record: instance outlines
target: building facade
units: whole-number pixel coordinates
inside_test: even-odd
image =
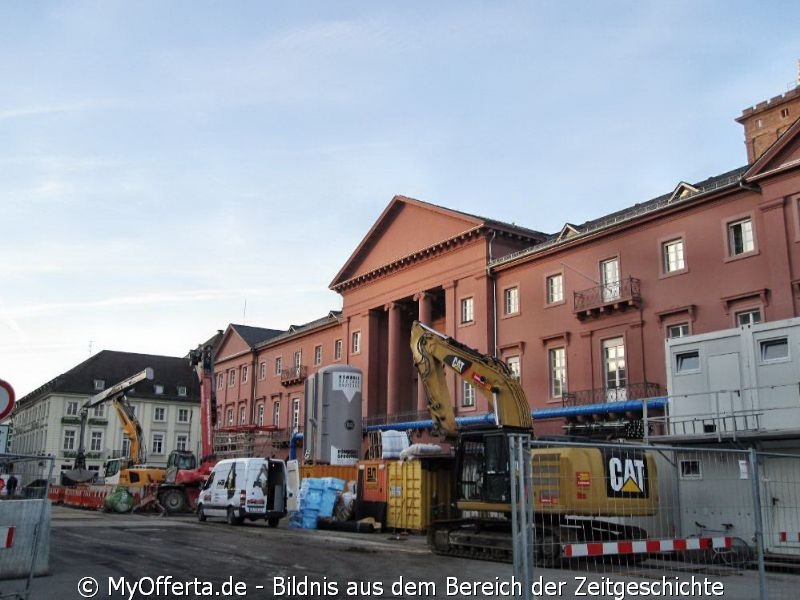
[[[520,378],[533,409],[538,433],[603,431],[603,423],[636,422],[640,415],[621,402],[666,395],[665,339],[800,316],[800,120],[797,90],[745,111],[740,118],[751,157],[749,164],[695,183],[680,181],[669,192],[619,212],[579,224],[569,223],[552,235],[399,196],[394,197],[329,286],[342,296],[342,311],[243,348],[229,338],[218,355],[216,373],[222,425],[255,425],[283,432],[283,439],[302,424],[302,381],[321,366],[342,361],[363,371],[363,413],[370,423],[427,418],[426,398],[412,363],[409,342],[411,324],[416,318],[478,350],[502,357]],[[489,399],[450,375],[457,415],[488,412]],[[763,137],[767,115],[777,115],[772,142]],[[577,406],[592,407],[577,417],[569,410]],[[247,366],[249,379],[244,383],[241,369]]]
[[[60,472],[72,469],[80,444],[81,408],[92,396],[149,367],[154,370],[154,379],[139,382],[127,395],[143,430],[143,441],[147,454],[147,464],[165,467],[168,454],[175,449],[191,450],[197,453],[199,449],[199,383],[186,358],[159,356],[111,351],[102,351],[17,401],[12,416],[15,435],[12,441],[12,454],[55,456],[55,478]],[[121,422],[110,401],[90,409],[84,434],[87,469],[101,473],[104,461],[109,458],[129,455],[130,441],[123,435]],[[23,464],[30,472],[22,473],[24,482],[48,477],[33,461]]]

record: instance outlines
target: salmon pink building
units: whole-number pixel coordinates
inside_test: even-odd
[[[578,432],[620,437],[641,437],[642,399],[666,395],[665,339],[800,315],[800,94],[795,90],[744,111],[738,120],[744,125],[749,164],[694,182],[676,181],[673,189],[621,211],[591,221],[566,223],[558,233],[537,232],[535,210],[530,214],[530,229],[395,195],[329,285],[342,296],[342,308],[316,320],[279,331],[230,324],[218,348],[215,367],[218,427],[250,427],[267,433],[278,448],[303,426],[303,381],[320,367],[341,362],[363,371],[363,414],[368,424],[426,419],[426,399],[413,365],[409,347],[410,325],[416,318],[478,350],[501,357],[520,378],[540,433]],[[458,415],[481,414],[490,410],[488,399],[451,375],[452,401]]]

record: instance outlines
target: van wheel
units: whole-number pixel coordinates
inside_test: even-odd
[[[239,525],[244,521],[243,517],[238,517],[233,507],[229,507],[227,511],[227,523],[230,525]]]
[[[269,518],[267,522],[269,527],[274,528],[278,526],[279,522],[279,517],[271,517],[273,518]]]
[[[197,516],[199,521],[201,522],[205,522],[207,518],[204,512],[202,504],[200,504],[197,509]]]

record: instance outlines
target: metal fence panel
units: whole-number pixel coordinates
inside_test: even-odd
[[[575,441],[540,440],[533,443],[534,520],[537,527],[557,536],[563,580],[571,580],[577,570],[614,581],[718,585],[725,598],[767,598],[777,600],[795,595],[800,576],[800,455],[757,453],[746,450],[718,447],[580,443]],[[674,587],[675,597],[682,597],[689,588]],[[653,591],[669,598],[670,587]]]

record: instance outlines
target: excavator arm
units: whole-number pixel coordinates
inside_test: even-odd
[[[531,410],[521,385],[505,363],[494,357],[480,353],[450,337],[442,334],[415,320],[411,329],[411,348],[414,362],[426,388],[429,401],[428,406],[435,427],[449,436],[456,436],[458,431],[450,393],[446,380],[445,365],[453,370],[461,379],[470,383],[489,399],[490,405],[495,414],[495,421],[498,428],[514,428],[532,430]]]
[[[146,453],[142,442],[143,436],[142,426],[136,417],[132,407],[124,394],[113,399],[113,405],[117,413],[121,423],[123,432],[127,435],[130,441],[130,456],[133,464],[137,465],[146,463]]]

